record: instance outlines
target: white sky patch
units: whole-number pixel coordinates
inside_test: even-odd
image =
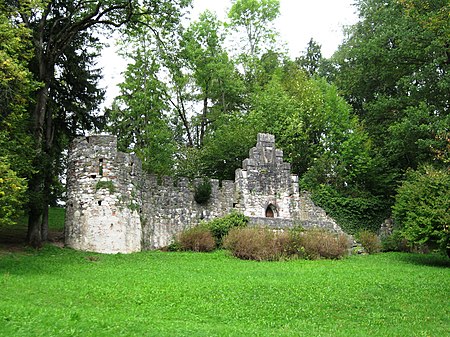
[[[330,57],[337,49],[344,39],[343,27],[351,25],[357,22],[358,18],[355,7],[353,6],[354,0],[280,0],[280,16],[275,23],[276,28],[280,34],[281,41],[286,45],[291,58],[297,58],[306,48],[311,37],[322,47],[322,53],[324,57]],[[112,100],[120,93],[117,84],[123,81],[122,73],[126,67],[126,61],[119,56],[113,41],[111,41],[111,46],[104,49],[98,63],[103,69],[104,78],[99,84],[106,89],[106,98],[102,108],[111,106]],[[219,20],[223,21],[227,20],[227,13],[231,6],[231,0],[193,0],[193,8],[190,15],[192,20],[196,20],[200,14],[207,9],[217,14]]]

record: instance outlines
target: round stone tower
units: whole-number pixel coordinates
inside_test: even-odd
[[[107,253],[129,253],[141,250],[141,238],[142,232],[139,211],[141,206],[139,200],[139,182],[135,174],[136,170],[140,170],[140,162],[132,155],[122,153],[117,151],[117,138],[113,136],[98,135],[100,136],[80,137],[74,140],[69,151],[67,179],[67,196],[65,230],[65,245],[79,250]]]

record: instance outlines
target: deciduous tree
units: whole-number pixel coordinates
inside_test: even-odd
[[[54,81],[58,63],[74,42],[83,32],[92,32],[93,29],[101,27],[120,27],[129,23],[137,23],[141,15],[145,13],[159,18],[158,24],[162,25],[171,20],[178,20],[177,14],[179,8],[188,4],[187,0],[172,1],[164,0],[139,2],[134,0],[104,1],[97,2],[87,1],[72,2],[63,0],[48,0],[43,2],[41,7],[33,7],[34,2],[29,1],[16,3],[8,3],[9,8],[16,10],[21,22],[33,32],[32,38],[35,54],[34,63],[36,71],[35,78],[43,84],[35,94],[35,103],[31,108],[31,128],[35,143],[36,152],[39,158],[45,152],[51,130],[49,130],[53,117],[49,104],[51,96],[51,86]],[[38,202],[31,202],[29,209],[29,224],[28,241],[34,246],[39,246],[41,242],[40,220],[43,212],[43,204]],[[34,197],[38,201],[46,181],[43,168],[39,167],[30,179],[30,191]]]

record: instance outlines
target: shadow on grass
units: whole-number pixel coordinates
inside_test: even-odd
[[[426,266],[442,268],[450,268],[450,258],[449,258],[443,254],[435,253],[425,254],[421,254],[401,253],[397,256],[399,260],[410,264]]]

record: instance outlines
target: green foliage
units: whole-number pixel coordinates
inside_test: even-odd
[[[246,227],[248,223],[248,218],[241,213],[237,212],[233,212],[221,218],[217,218],[203,224],[204,227],[210,230],[213,235],[216,242],[217,247],[221,247],[224,237],[226,237],[230,230],[234,228],[239,228]]]
[[[401,231],[397,229],[393,231],[391,235],[386,236],[381,239],[382,250],[385,252],[393,251],[396,252],[411,252],[413,251],[412,246],[412,244],[408,242],[408,241],[403,235]]]
[[[110,180],[100,180],[96,183],[95,190],[98,191],[104,189],[108,190],[110,194],[113,194],[116,190],[114,183]]]
[[[0,178],[8,179],[9,183],[3,182],[2,187],[11,196],[3,196],[2,199],[7,198],[11,200],[2,202],[4,207],[10,208],[9,212],[4,210],[2,217],[7,217],[21,210],[27,183],[22,178],[29,177],[34,172],[32,165],[35,154],[33,147],[34,140],[28,129],[29,121],[26,111],[33,91],[38,89],[38,83],[33,80],[32,74],[28,68],[29,62],[33,54],[31,43],[31,31],[22,25],[17,25],[13,19],[17,13],[9,8],[6,8],[6,4],[0,4],[0,137],[0,160],[1,170]],[[11,184],[23,187],[21,192],[11,190]],[[16,200],[11,205],[12,199]]]
[[[1,323],[0,336],[57,336],[69,333],[78,336],[124,335],[182,336],[187,334],[201,336],[337,336],[446,336],[448,332],[448,296],[450,292],[448,259],[435,255],[389,253],[364,256],[354,256],[341,260],[265,262],[245,261],[230,258],[223,250],[207,254],[194,254],[190,252],[169,253],[154,251],[131,254],[96,254],[65,249],[49,245],[40,250],[28,250],[24,253],[0,250],[0,281],[2,292],[0,297]],[[41,289],[45,284],[45,291],[30,291],[30,289]]]
[[[430,166],[425,166],[416,171],[409,171],[398,191],[393,208],[393,215],[395,220],[400,226],[404,237],[413,243],[422,244],[437,244],[443,251],[450,252],[450,231],[449,227],[450,221],[450,175],[447,169],[438,170]]]
[[[230,21],[230,26],[237,31],[241,31],[243,36],[241,42],[244,47],[240,50],[241,58],[244,59],[244,66],[249,66],[254,61],[256,57],[260,56],[265,47],[273,45],[277,35],[273,27],[273,22],[280,14],[280,4],[279,0],[235,0],[228,14]]]
[[[211,182],[210,180],[205,178],[199,183],[195,186],[194,196],[194,200],[199,204],[206,204],[209,200],[211,196],[212,188]]]
[[[349,29],[349,37],[334,56],[338,70],[335,81],[362,120],[373,142],[376,152],[386,159],[383,171],[389,173],[402,174],[410,167],[414,169],[419,165],[432,159],[433,155],[431,149],[437,146],[435,135],[446,131],[449,125],[448,102],[447,98],[450,87],[448,40],[443,37],[449,34],[448,16],[449,4],[444,0],[433,1],[397,0],[380,1],[374,0],[361,0],[357,2],[360,13],[361,20]],[[392,182],[384,186],[386,192],[391,195]]]
[[[368,230],[375,231],[379,229],[380,225],[388,215],[388,206],[384,199],[364,192],[358,195],[346,195],[327,185],[321,185],[312,190],[312,198],[314,202],[324,208],[327,213],[338,222],[341,227],[346,233],[355,234],[361,230]]]
[[[29,97],[33,90],[37,89],[37,83],[32,79],[32,75],[28,68],[28,63],[32,55],[32,50],[30,41],[31,35],[31,30],[27,29],[24,25],[18,25],[14,23],[12,17],[18,13],[9,12],[1,5],[0,16],[0,60],[2,60],[0,64],[0,122],[10,114],[20,114],[24,112],[27,106]]]
[[[316,75],[319,71],[320,64],[322,60],[321,46],[311,38],[309,42],[306,50],[303,55],[296,59],[295,62],[311,76]]]
[[[214,125],[215,131],[206,135],[202,149],[199,152],[202,168],[202,174],[222,180],[234,180],[235,176],[235,169],[242,167],[242,161],[248,157],[248,151],[254,146],[257,134],[258,126],[249,119],[249,116],[236,114],[232,115],[224,115],[217,119]]]
[[[374,232],[366,230],[362,230],[364,231],[360,231],[357,235],[357,239],[361,244],[364,248],[365,250],[368,254],[372,254],[380,252],[382,245],[381,247],[381,242],[379,237]]]
[[[11,170],[4,157],[0,157],[0,226],[14,224],[23,207],[25,200],[26,202],[25,194],[27,187],[25,179],[18,177],[16,173],[12,170]]]
[[[134,50],[134,61],[128,65],[124,75],[124,82],[119,85],[121,93],[115,100],[111,109],[107,110],[107,117],[109,124],[108,130],[118,136],[118,149],[127,152],[135,152],[142,162],[143,169],[148,172],[161,175],[167,175],[172,172],[174,155],[176,148],[173,132],[170,127],[170,119],[166,114],[168,107],[167,87],[158,77],[161,67],[152,50],[147,46],[153,44],[152,35],[141,32],[127,37],[124,42],[127,46],[127,50]]]
[[[207,228],[201,226],[197,226],[183,231],[179,234],[177,242],[182,250],[186,250],[198,252],[208,252],[212,251],[216,248],[216,244],[214,239],[211,233]]]

